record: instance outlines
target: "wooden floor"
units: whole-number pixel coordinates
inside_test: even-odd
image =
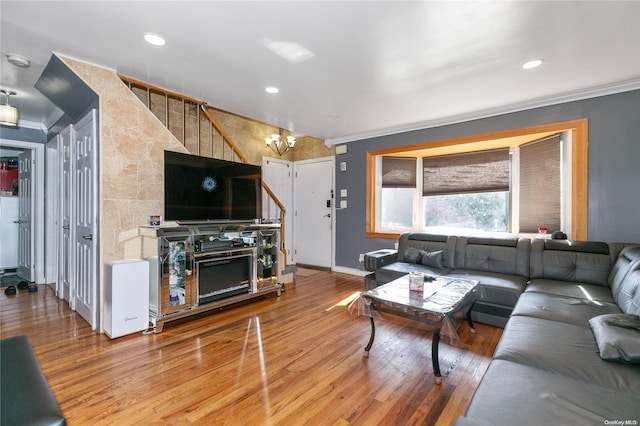
[[[16,296],[0,295],[0,329],[2,338],[23,334],[28,336],[45,375],[70,425],[133,424],[172,425],[212,424],[219,425],[450,425],[464,412],[475,389],[486,369],[502,332],[499,328],[478,324],[474,335],[464,323],[458,327],[459,339],[452,347],[444,337],[440,345],[440,360],[444,379],[441,385],[434,384],[430,356],[431,341],[428,329],[420,324],[388,315],[377,321],[376,339],[368,359],[361,357],[370,332],[369,321],[365,316],[356,317],[349,313],[345,302],[363,287],[363,278],[339,273],[323,272],[309,277],[298,277],[279,298],[273,295],[233,308],[167,324],[161,334],[138,333],[113,340],[91,331],[87,323],[56,298],[51,288],[43,285],[36,294],[20,290]]]

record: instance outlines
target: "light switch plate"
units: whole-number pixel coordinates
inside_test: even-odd
[[[346,171],[347,169],[347,163],[345,162],[340,162],[340,170],[342,171]]]
[[[341,189],[340,192],[340,196],[343,197],[347,197],[347,189]]]

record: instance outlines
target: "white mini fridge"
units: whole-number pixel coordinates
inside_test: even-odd
[[[148,329],[149,325],[149,266],[146,260],[131,259],[114,261],[106,263],[105,280],[105,287],[104,324],[105,332],[111,339]]]

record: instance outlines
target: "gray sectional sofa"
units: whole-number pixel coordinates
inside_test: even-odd
[[[411,272],[422,272],[429,275],[447,275],[477,280],[481,283],[478,288],[478,299],[472,312],[472,320],[498,326],[504,327],[519,297],[523,293],[529,277],[531,240],[524,238],[488,238],[440,235],[414,232],[402,233],[399,239],[397,252],[386,251],[381,257],[373,253],[365,255],[365,263],[373,273],[366,278],[370,286],[381,285]]]
[[[479,280],[478,302],[471,312],[475,320],[505,327],[492,361],[474,395],[465,415],[457,420],[456,426],[487,425],[579,424],[584,425],[639,425],[640,419],[640,245],[559,240],[525,239],[489,239],[409,233],[401,236],[395,260],[386,252],[387,260],[374,259],[378,266],[368,279],[376,285],[412,270],[465,276]],[[442,267],[434,268],[431,261],[437,251],[442,251]]]

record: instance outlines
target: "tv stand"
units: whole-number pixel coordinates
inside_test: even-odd
[[[280,298],[282,287],[279,278],[278,258],[280,251],[279,224],[255,224],[251,222],[223,222],[215,223],[169,226],[157,228],[140,227],[143,244],[143,257],[150,262],[149,320],[155,334],[162,331],[164,323],[208,311],[218,309],[272,293]]]

